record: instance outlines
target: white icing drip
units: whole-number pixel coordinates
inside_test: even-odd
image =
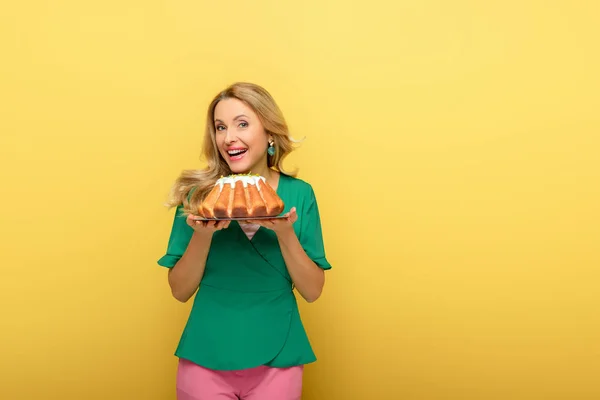
[[[260,192],[261,188],[260,185],[261,181],[266,183],[266,179],[261,176],[255,176],[241,175],[239,176],[230,176],[219,178],[215,184],[220,186],[220,190],[222,191],[224,185],[229,184],[233,190],[234,186],[235,188],[235,183],[239,181],[243,183],[244,187],[247,187],[247,185],[255,185]]]

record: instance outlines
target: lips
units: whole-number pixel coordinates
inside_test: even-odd
[[[230,160],[235,161],[240,160],[244,155],[247,151],[249,149],[241,148],[232,148],[234,149],[229,149],[228,148],[227,153],[229,156]]]

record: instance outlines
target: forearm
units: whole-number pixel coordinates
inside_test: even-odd
[[[194,233],[184,254],[176,264],[169,272],[169,283],[173,296],[181,302],[185,302],[190,299],[197,289],[203,276],[207,257],[212,239],[212,234],[202,234]]]
[[[282,254],[286,264],[289,273],[295,286],[304,299],[309,302],[316,301],[321,294],[324,284],[324,271],[313,262],[307,255],[300,243],[293,229],[277,234]]]

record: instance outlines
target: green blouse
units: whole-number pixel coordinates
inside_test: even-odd
[[[194,300],[193,306],[176,351],[175,355],[205,367],[217,370],[237,370],[260,366],[285,367],[300,365],[316,361],[315,357],[300,317],[296,298],[293,293],[293,282],[287,270],[275,233],[267,228],[260,227],[250,241],[236,221],[232,221],[228,228],[214,233],[206,263],[205,271]],[[293,207],[297,209],[298,218],[293,226],[300,243],[309,257],[321,268],[326,270],[332,268],[325,255],[319,212],[314,192],[311,185],[299,179],[281,173],[276,191],[285,203],[284,213]],[[166,254],[158,260],[158,264],[168,268],[173,267],[185,252],[193,231],[187,224],[179,206],[176,211]]]

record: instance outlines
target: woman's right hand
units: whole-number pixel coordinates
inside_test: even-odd
[[[211,234],[218,230],[226,229],[230,224],[231,220],[209,221],[202,220],[198,220],[192,215],[188,215],[186,222],[191,227],[197,232],[203,234]]]

